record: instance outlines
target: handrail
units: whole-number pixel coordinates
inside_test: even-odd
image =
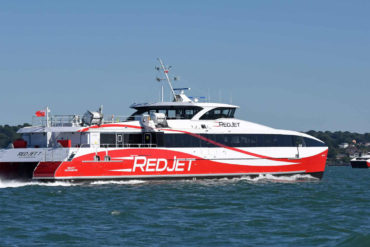
[[[147,144],[137,143],[133,143],[129,144],[125,143],[126,144],[100,144],[100,148],[116,148],[129,147],[129,148],[133,147],[137,147],[141,148],[146,147],[157,147],[157,144],[151,144],[153,143]]]
[[[67,126],[65,127],[77,126],[81,124],[81,115],[77,115],[73,114],[75,115],[54,115],[49,117],[49,126],[58,127],[62,127]],[[47,126],[47,119],[44,117],[39,117],[33,116],[32,119],[32,126]]]
[[[56,127],[68,127],[81,126],[82,122],[82,120],[81,122],[82,117],[81,115],[77,115],[73,114],[75,115],[53,115],[49,117],[49,126]],[[112,117],[111,118],[103,119],[102,122],[103,124],[108,123],[114,123],[125,122],[129,116],[117,115],[112,115]],[[41,117],[33,116],[32,119],[32,126],[47,126],[47,121],[45,117]]]
[[[128,120],[126,119],[130,116],[116,115],[112,115],[111,118],[103,119],[103,124],[108,123],[115,123],[124,122]]]

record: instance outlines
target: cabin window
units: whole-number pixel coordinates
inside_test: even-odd
[[[220,108],[216,108],[205,113],[205,114],[200,117],[201,120],[212,120],[222,118],[234,118],[235,110],[235,108],[230,108],[218,107]]]
[[[101,133],[100,136],[100,143],[101,147],[112,147],[116,146],[116,134],[114,133]]]
[[[160,106],[156,107],[152,107],[150,108],[144,107],[140,108],[127,119],[128,120],[135,120],[137,116],[138,117],[144,114],[157,113],[161,113],[165,114],[168,119],[191,119],[195,115],[202,109],[201,107],[193,106],[164,106],[158,107]]]
[[[303,138],[307,147],[315,147],[326,146],[326,144],[324,143],[311,138],[303,137],[305,138]]]
[[[176,110],[168,110],[167,115],[167,119],[175,119],[176,117]]]
[[[197,136],[199,137],[185,134],[164,134],[164,143],[165,147],[220,147],[212,142],[231,147],[293,147],[297,146],[297,140],[303,140],[302,146],[312,147],[317,146],[327,146],[323,143],[310,138],[303,138],[296,136],[289,135],[267,134],[200,134]],[[201,139],[206,138],[207,140]]]

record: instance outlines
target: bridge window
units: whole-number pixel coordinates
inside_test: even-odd
[[[141,115],[146,114],[150,115],[150,113],[163,113],[165,114],[167,119],[191,119],[195,115],[202,109],[201,107],[185,106],[164,106],[162,107],[146,107],[140,108],[127,119],[128,121],[133,120],[135,120],[136,117],[140,117]]]
[[[311,138],[304,137],[304,139],[303,137],[306,146],[309,147],[315,147],[326,146],[326,144],[324,143]]]
[[[218,107],[220,108],[216,108],[205,113],[205,114],[200,117],[201,120],[212,120],[222,118],[234,118],[235,110],[235,108],[230,108]]]

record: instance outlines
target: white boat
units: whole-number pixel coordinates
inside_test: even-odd
[[[369,168],[370,166],[370,152],[365,155],[360,156],[352,159],[351,162],[352,169],[353,168]]]

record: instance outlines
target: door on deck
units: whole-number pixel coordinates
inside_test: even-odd
[[[302,147],[305,147],[306,145],[304,141],[303,137],[298,136],[294,136],[293,139],[293,141],[297,149],[297,153],[295,157],[295,158],[300,159],[302,155]]]
[[[151,147],[152,145],[152,133],[144,133],[143,138],[143,143],[145,147]]]
[[[123,147],[123,134],[121,133],[117,133],[116,136],[116,143],[117,147]]]

